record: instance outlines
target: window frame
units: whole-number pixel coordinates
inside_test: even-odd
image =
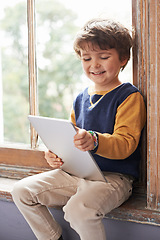
[[[0,146],[0,176],[5,177],[20,178],[47,170],[52,168],[47,164],[44,158],[44,151],[38,150],[37,141],[38,137],[37,133],[34,128],[30,124],[30,130],[31,148],[29,149],[18,146],[18,145],[13,147],[12,144],[4,146]],[[36,52],[36,35],[35,4],[35,0],[27,0],[27,12],[28,34],[28,65],[29,87],[29,97],[30,115],[38,115],[38,102],[37,79],[37,75]]]
[[[147,109],[147,122],[143,137],[143,146],[142,151],[143,159],[141,169],[143,169],[140,181],[137,187],[139,193],[146,194],[147,209],[160,210],[160,172],[157,171],[160,169],[160,145],[158,137],[160,132],[159,128],[160,110],[158,103],[160,103],[160,97],[158,93],[160,89],[160,78],[159,69],[160,57],[158,45],[158,39],[160,36],[160,26],[158,23],[160,20],[160,2],[157,0],[132,0],[132,22],[135,29],[135,42],[133,50],[133,84],[137,86],[144,96]],[[17,147],[0,147],[0,176],[5,176],[9,177],[20,178],[40,172],[51,169],[44,158],[44,152],[37,149],[37,134],[33,128],[31,128],[31,149],[24,149]],[[28,44],[29,48],[28,53],[29,77],[30,89],[30,114],[36,115],[38,111],[37,106],[37,81],[36,52],[35,17],[35,0],[27,0],[28,30]],[[156,44],[150,44],[154,42]]]
[[[133,50],[134,59],[133,64],[133,74],[134,84],[143,92],[144,98],[146,102],[147,112],[147,122],[146,127],[144,132],[143,145],[142,151],[144,159],[141,167],[142,177],[142,184],[146,185],[147,195],[147,209],[153,210],[160,211],[160,146],[160,142],[158,138],[160,131],[159,127],[160,123],[159,121],[160,117],[160,109],[158,103],[160,103],[160,96],[157,95],[160,89],[160,66],[159,68],[160,60],[160,50],[158,42],[160,35],[160,0],[145,0],[147,1],[139,0],[132,0],[133,26],[135,29],[135,42]]]
[[[33,115],[38,115],[38,96],[37,77],[37,71],[36,52],[36,30],[35,7],[35,0],[27,0],[27,13],[28,33],[28,63],[29,83],[29,98],[30,114]],[[31,147],[32,149],[37,148],[37,140],[38,136],[34,128],[33,128],[31,124],[30,127],[31,135],[30,133],[31,139]]]

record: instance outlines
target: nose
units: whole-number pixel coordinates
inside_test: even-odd
[[[93,60],[92,63],[92,67],[95,68],[99,68],[100,66],[100,62],[97,60]]]

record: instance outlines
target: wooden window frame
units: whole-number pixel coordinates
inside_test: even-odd
[[[133,65],[134,83],[142,92],[144,96],[146,102],[147,110],[147,123],[144,135],[143,146],[143,152],[144,160],[142,164],[142,168],[144,172],[141,180],[144,185],[146,181],[147,193],[147,208],[153,210],[160,211],[160,143],[159,137],[160,133],[160,95],[158,94],[160,90],[160,44],[158,40],[160,37],[160,0],[132,0],[133,22],[133,26],[135,29],[136,36],[135,37],[135,43],[133,51],[134,58]]]
[[[29,149],[23,148],[18,146],[12,147],[12,143],[8,146],[0,146],[0,176],[5,177],[20,178],[40,172],[50,168],[44,158],[44,152],[37,149],[37,134],[34,128],[31,126],[30,130],[31,134],[30,133],[31,139],[31,148]],[[27,0],[27,12],[28,34],[28,62],[29,84],[29,95],[30,115],[37,115],[38,113],[37,80],[37,75],[36,52],[36,31],[35,26],[36,28],[35,21],[35,0]]]
[[[30,114],[33,115],[38,115],[38,98],[37,79],[37,71],[36,52],[36,38],[35,11],[35,0],[27,0],[27,12],[28,32],[28,62],[29,82],[29,94]],[[30,133],[31,139],[31,147],[32,149],[37,147],[37,134],[35,130],[32,126],[30,126],[31,130],[31,135]]]
[[[133,50],[133,83],[140,89],[144,96],[146,102],[147,112],[147,123],[144,131],[142,152],[143,158],[141,169],[143,169],[139,185],[140,186],[138,191],[142,193],[146,193],[146,198],[147,208],[158,211],[160,210],[160,141],[158,137],[160,133],[160,108],[158,104],[160,101],[160,95],[157,94],[160,90],[160,49],[158,41],[160,37],[160,11],[160,0],[132,0],[132,18],[133,26],[135,29],[135,42]],[[32,147],[31,149],[27,149],[8,147],[0,147],[0,176],[20,178],[37,173],[50,169],[44,158],[44,152],[37,149],[36,146],[37,133],[31,128],[31,143]],[[36,55],[35,32],[35,0],[27,0],[28,20],[28,43],[29,47],[28,56],[30,90],[30,114],[36,115],[38,111],[37,108],[37,84]]]

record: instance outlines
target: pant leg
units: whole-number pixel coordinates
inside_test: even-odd
[[[60,170],[54,170],[29,177],[23,179],[16,183],[12,192],[13,199],[15,203],[27,221],[36,236],[40,240],[55,240],[59,238],[62,232],[61,228],[55,220],[50,212],[46,206],[64,206],[71,196],[75,194],[77,188],[78,178],[70,176],[70,175],[59,169]]]
[[[70,198],[66,205],[63,209],[65,213],[65,219],[69,222],[71,226],[80,236],[81,240],[106,240],[106,236],[102,220],[106,213],[110,212],[112,209],[116,208],[122,204],[122,203],[128,199],[132,192],[132,183],[127,179],[121,175],[114,174],[110,174],[107,178],[109,181],[109,183],[98,182],[82,180],[79,186],[76,194]]]

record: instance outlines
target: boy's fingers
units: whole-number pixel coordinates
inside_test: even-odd
[[[56,161],[61,162],[63,162],[61,158],[56,158]]]
[[[79,129],[77,133],[74,137],[75,140],[83,139],[85,137],[86,133],[87,132],[83,129]]]
[[[58,158],[58,156],[56,154],[52,153],[52,155],[54,158]]]
[[[80,129],[76,126],[74,126],[77,132],[78,130]]]
[[[49,150],[50,151],[48,151],[51,157],[57,158],[58,156],[56,154]]]

